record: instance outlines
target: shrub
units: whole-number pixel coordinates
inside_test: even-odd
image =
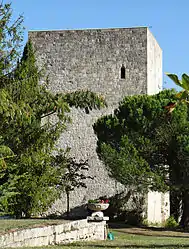
[[[165,221],[164,227],[169,228],[173,228],[178,227],[179,224],[177,222],[174,218],[175,217],[171,216]]]

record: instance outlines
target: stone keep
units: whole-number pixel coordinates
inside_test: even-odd
[[[162,88],[162,51],[153,35],[146,26],[137,28],[94,29],[80,30],[40,31],[30,31],[29,36],[34,46],[39,66],[44,66],[49,77],[49,90],[55,93],[60,92],[71,92],[77,90],[90,90],[104,96],[108,104],[108,108],[99,111],[95,110],[87,114],[82,110],[72,108],[71,114],[72,120],[72,124],[68,126],[67,131],[63,133],[59,141],[59,146],[63,148],[70,147],[72,156],[74,156],[78,159],[88,159],[90,167],[89,174],[95,177],[94,180],[87,180],[87,189],[79,189],[71,193],[70,201],[70,205],[73,210],[85,203],[90,199],[105,195],[111,196],[119,192],[121,187],[118,183],[108,177],[108,173],[99,159],[96,153],[96,145],[97,139],[94,133],[92,125],[100,116],[112,113],[124,96],[128,95],[145,94],[154,94],[159,92]],[[51,209],[51,212],[64,213],[66,206],[64,197],[55,203]]]

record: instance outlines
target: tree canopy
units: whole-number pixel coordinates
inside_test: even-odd
[[[105,164],[111,176],[126,186],[135,188],[139,191],[158,190],[156,191],[179,190],[182,194],[183,213],[182,216],[182,224],[187,225],[188,223],[186,211],[188,210],[187,197],[189,193],[189,125],[188,107],[184,102],[176,107],[174,112],[170,113],[164,108],[168,103],[176,101],[176,92],[173,90],[165,90],[156,95],[150,96],[145,95],[126,97],[120,104],[118,108],[114,111],[114,115],[106,116],[98,120],[94,126],[95,132],[98,138],[98,145],[97,149],[99,156]]]
[[[0,117],[1,121],[0,126],[0,206],[0,212],[10,213],[20,217],[24,216],[29,217],[33,214],[38,214],[44,212],[60,195],[60,191],[58,187],[60,179],[59,174],[59,169],[54,167],[52,154],[56,149],[56,143],[60,135],[69,123],[70,119],[69,117],[70,107],[74,106],[83,108],[87,113],[94,108],[98,109],[105,106],[105,102],[103,98],[89,91],[79,91],[71,93],[64,93],[54,94],[48,91],[45,86],[40,84],[40,79],[43,76],[36,66],[36,60],[31,41],[26,44],[21,59],[18,59],[20,44],[22,40],[22,17],[19,17],[14,24],[10,25],[12,12],[11,4],[0,4],[0,35],[0,52],[3,56],[0,61]],[[65,161],[70,159],[65,157]]]

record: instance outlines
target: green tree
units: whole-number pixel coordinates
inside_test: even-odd
[[[59,184],[58,171],[52,164],[51,155],[55,148],[56,142],[60,135],[64,130],[69,120],[69,116],[66,114],[70,112],[69,105],[84,108],[87,112],[93,108],[99,108],[105,105],[103,98],[98,98],[96,94],[89,92],[78,92],[67,94],[53,94],[47,91],[44,86],[39,84],[40,74],[35,64],[35,58],[30,40],[26,45],[22,58],[14,71],[13,78],[13,83],[10,89],[10,94],[14,102],[19,106],[25,106],[25,111],[22,115],[14,117],[14,120],[9,120],[9,123],[1,128],[6,131],[2,136],[7,145],[13,152],[15,156],[7,160],[9,164],[4,173],[1,184],[3,200],[6,205],[5,210],[13,213],[18,217],[22,216],[29,217],[33,214],[45,211],[55,199],[60,196],[60,192],[57,186]],[[10,187],[11,195],[6,195]]]
[[[0,126],[4,124],[9,122],[9,117],[13,118],[16,112],[18,112],[18,107],[14,104],[6,88],[11,85],[11,73],[18,58],[19,54],[19,49],[20,49],[23,36],[22,35],[23,29],[21,25],[24,17],[20,16],[14,21],[11,20],[12,15],[11,3],[4,4],[1,1],[0,6],[0,117],[1,121]],[[0,132],[0,170],[6,167],[5,159],[13,155],[13,153],[10,148],[5,145]],[[19,112],[21,112],[23,108],[20,108]],[[1,118],[4,113],[4,119]]]
[[[95,132],[98,137],[98,146],[97,148],[99,156],[104,162],[111,176],[128,187],[137,188],[138,191],[144,192],[150,189],[160,191],[166,191],[167,189],[181,193],[183,208],[181,224],[186,227],[189,223],[189,201],[189,184],[189,170],[188,166],[189,160],[189,145],[188,141],[189,136],[188,107],[184,102],[176,107],[174,112],[168,114],[165,108],[169,102],[174,103],[176,100],[176,92],[172,90],[167,90],[153,96],[145,96],[147,95],[127,97],[121,102],[118,108],[114,111],[114,115],[109,115],[98,120],[94,127]]]
[[[5,4],[1,0],[0,7],[0,80],[1,82],[0,87],[10,83],[10,74],[12,71],[20,54],[19,53],[22,44],[23,36],[23,28],[22,24],[23,20],[23,16],[20,15],[14,22],[12,19],[12,11],[11,4],[9,3]]]
[[[57,186],[60,180],[57,169],[53,167],[52,156],[57,140],[66,127],[70,120],[69,116],[70,106],[82,107],[87,113],[93,108],[100,108],[106,105],[104,99],[89,91],[83,91],[67,94],[53,94],[46,90],[45,86],[40,84],[40,80],[42,76],[36,65],[36,60],[30,40],[26,45],[21,60],[18,60],[19,49],[22,38],[21,32],[22,20],[22,16],[17,20],[14,25],[10,24],[12,11],[10,4],[1,4],[0,9],[1,13],[0,18],[1,30],[0,45],[1,43],[0,51],[2,55],[0,63],[0,78],[1,82],[0,91],[0,151],[1,155],[0,190],[0,211],[11,213],[19,217],[23,216],[29,217],[33,214],[37,214],[46,210],[55,199],[59,197],[60,192]]]
[[[53,163],[54,167],[56,167],[59,173],[60,178],[58,179],[60,180],[58,186],[62,191],[65,191],[67,200],[67,217],[69,217],[70,211],[70,192],[74,191],[76,187],[77,188],[81,188],[79,187],[86,188],[87,186],[85,180],[88,179],[92,179],[94,178],[86,174],[86,170],[87,172],[89,168],[88,161],[86,160],[76,160],[76,158],[70,157],[68,157],[67,153],[61,150],[59,150],[57,155],[53,157]]]
[[[186,73],[182,74],[182,77],[180,81],[178,77],[178,76],[174,74],[166,73],[167,76],[178,86],[182,89],[180,92],[176,94],[176,101],[174,103],[170,102],[166,107],[169,113],[173,111],[178,103],[183,102],[188,103],[189,101],[189,77]]]

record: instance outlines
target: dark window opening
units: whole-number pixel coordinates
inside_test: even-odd
[[[121,79],[125,79],[125,67],[126,66],[122,65],[121,70]]]

